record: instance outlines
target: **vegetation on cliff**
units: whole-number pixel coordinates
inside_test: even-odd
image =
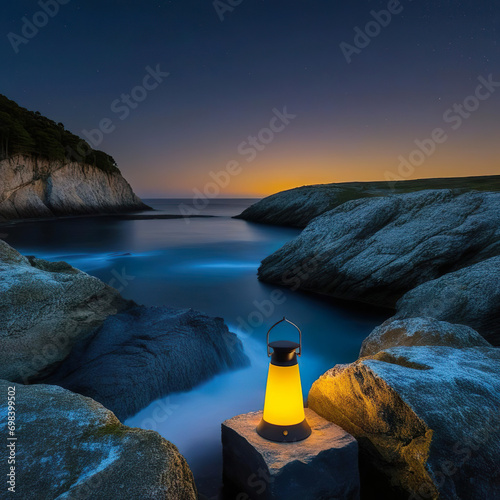
[[[406,194],[419,191],[445,189],[454,189],[464,191],[500,191],[500,176],[496,175],[486,176],[424,179],[393,181],[351,182],[301,186],[296,188],[280,192],[267,197],[254,204],[235,217],[249,221],[277,225],[305,228],[312,219],[349,201],[365,198],[375,198],[399,194]]]
[[[0,160],[8,158],[18,154],[27,155],[52,161],[76,161],[94,166],[107,173],[119,173],[115,160],[109,155],[101,151],[95,150],[84,140],[65,129],[63,124],[54,122],[37,111],[30,111],[20,106],[15,102],[0,94]]]

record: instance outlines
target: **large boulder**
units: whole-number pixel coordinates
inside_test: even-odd
[[[500,192],[467,192],[448,190],[432,190],[392,196],[359,199],[347,202],[315,218],[300,235],[263,261],[258,271],[259,280],[330,295],[338,298],[354,300],[393,308],[398,299],[408,291],[425,282],[500,254]]]
[[[347,365],[339,365],[328,371],[313,384],[308,399],[308,406],[325,418],[337,424],[358,439],[362,468],[362,491],[367,499],[378,490],[373,479],[387,479],[385,498],[389,498],[392,491],[415,500],[422,499],[496,498],[499,494],[500,468],[500,350],[490,347],[457,348],[436,346],[390,348]],[[367,476],[373,481],[367,485]]]
[[[3,397],[0,402],[0,425],[6,430],[8,413],[7,394],[14,394],[16,419],[13,435],[18,441],[9,441],[9,457],[14,459],[16,463],[8,465],[15,467],[15,495],[24,500],[55,499],[85,499],[104,500],[120,498],[130,500],[196,500],[197,494],[193,476],[185,460],[174,445],[164,439],[157,432],[126,427],[109,411],[91,399],[75,394],[56,386],[43,385],[25,386],[0,380],[0,386]],[[7,460],[2,468],[5,479],[7,468]],[[12,485],[3,483],[4,489]],[[7,393],[10,386],[16,389]]]
[[[491,346],[479,333],[467,326],[453,324],[429,318],[415,317],[417,318],[401,319],[390,318],[381,325],[375,328],[363,342],[360,351],[360,357],[371,356],[385,349],[402,346],[448,346],[458,348],[473,347],[477,346],[486,347]]]
[[[217,373],[248,365],[249,361],[245,354],[240,340],[230,332],[221,318],[213,318],[191,309],[178,310],[161,307],[136,307],[125,312],[109,317],[94,333],[77,343],[70,354],[54,373],[46,379],[45,383],[56,384],[94,399],[110,409],[122,420],[134,414],[154,400],[171,392],[186,391]]]
[[[500,345],[500,256],[496,256],[478,263],[447,274],[439,278],[424,283],[405,294],[397,303],[397,318],[409,318],[417,316],[425,316],[470,326],[476,330],[494,345]]]
[[[94,331],[108,316],[128,308],[130,303],[121,297],[118,292],[98,279],[78,270],[63,262],[50,262],[34,258],[25,258],[1,239],[0,241],[0,378],[15,381],[25,381],[45,373],[68,355],[74,343]]]

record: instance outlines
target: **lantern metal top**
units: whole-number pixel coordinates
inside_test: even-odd
[[[289,320],[284,316],[281,320],[277,321],[267,332],[267,342],[266,340],[267,348],[267,353],[269,358],[271,355],[270,348],[287,348],[295,350],[298,348],[299,349],[296,354],[301,357],[302,349],[302,334],[300,328],[294,323]],[[288,341],[276,341],[269,344],[269,336],[272,329],[282,322],[286,322],[290,324],[296,328],[299,333],[299,342],[298,344]]]

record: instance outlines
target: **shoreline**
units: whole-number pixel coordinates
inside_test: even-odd
[[[36,218],[17,219],[7,220],[0,220],[0,227],[4,227],[19,224],[43,222],[56,222],[62,220],[89,218],[123,220],[160,220],[193,218],[214,218],[220,216],[210,215],[190,215],[162,214],[155,215],[127,213],[103,213],[101,214],[84,214]]]

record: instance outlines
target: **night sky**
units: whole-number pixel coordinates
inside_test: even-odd
[[[500,50],[497,27],[500,20],[500,5],[492,0],[448,1],[369,1],[219,0],[208,0],[142,1],[62,0],[54,17],[41,15],[41,3],[18,0],[2,3],[0,55],[2,62],[0,92],[28,109],[37,110],[77,134],[98,127],[101,120],[110,118],[112,130],[96,147],[112,155],[138,195],[145,197],[188,197],[211,181],[210,172],[222,171],[229,164],[234,168],[220,196],[261,196],[297,185],[358,180],[476,175],[500,173],[500,85],[481,92],[481,101],[473,97],[482,78],[500,82]],[[428,139],[437,127],[443,131],[433,153],[411,156],[418,165],[401,168],[399,156],[408,159],[416,148],[415,139]],[[152,90],[135,89],[138,101],[119,102],[137,86],[142,86],[148,67],[170,75],[144,81]],[[24,17],[41,25],[34,36],[20,38],[25,23]],[[386,27],[375,21],[370,11],[394,10]],[[357,36],[359,48],[354,45],[355,27],[363,31],[369,21],[372,37]],[[276,110],[283,114],[284,109],[295,118],[271,122]],[[342,42],[355,48],[348,63],[341,47]],[[452,106],[465,103],[471,111],[462,110],[462,119]],[[248,136],[257,136],[257,146],[248,145]],[[269,134],[270,121],[278,131]],[[428,152],[434,148],[425,142]]]

